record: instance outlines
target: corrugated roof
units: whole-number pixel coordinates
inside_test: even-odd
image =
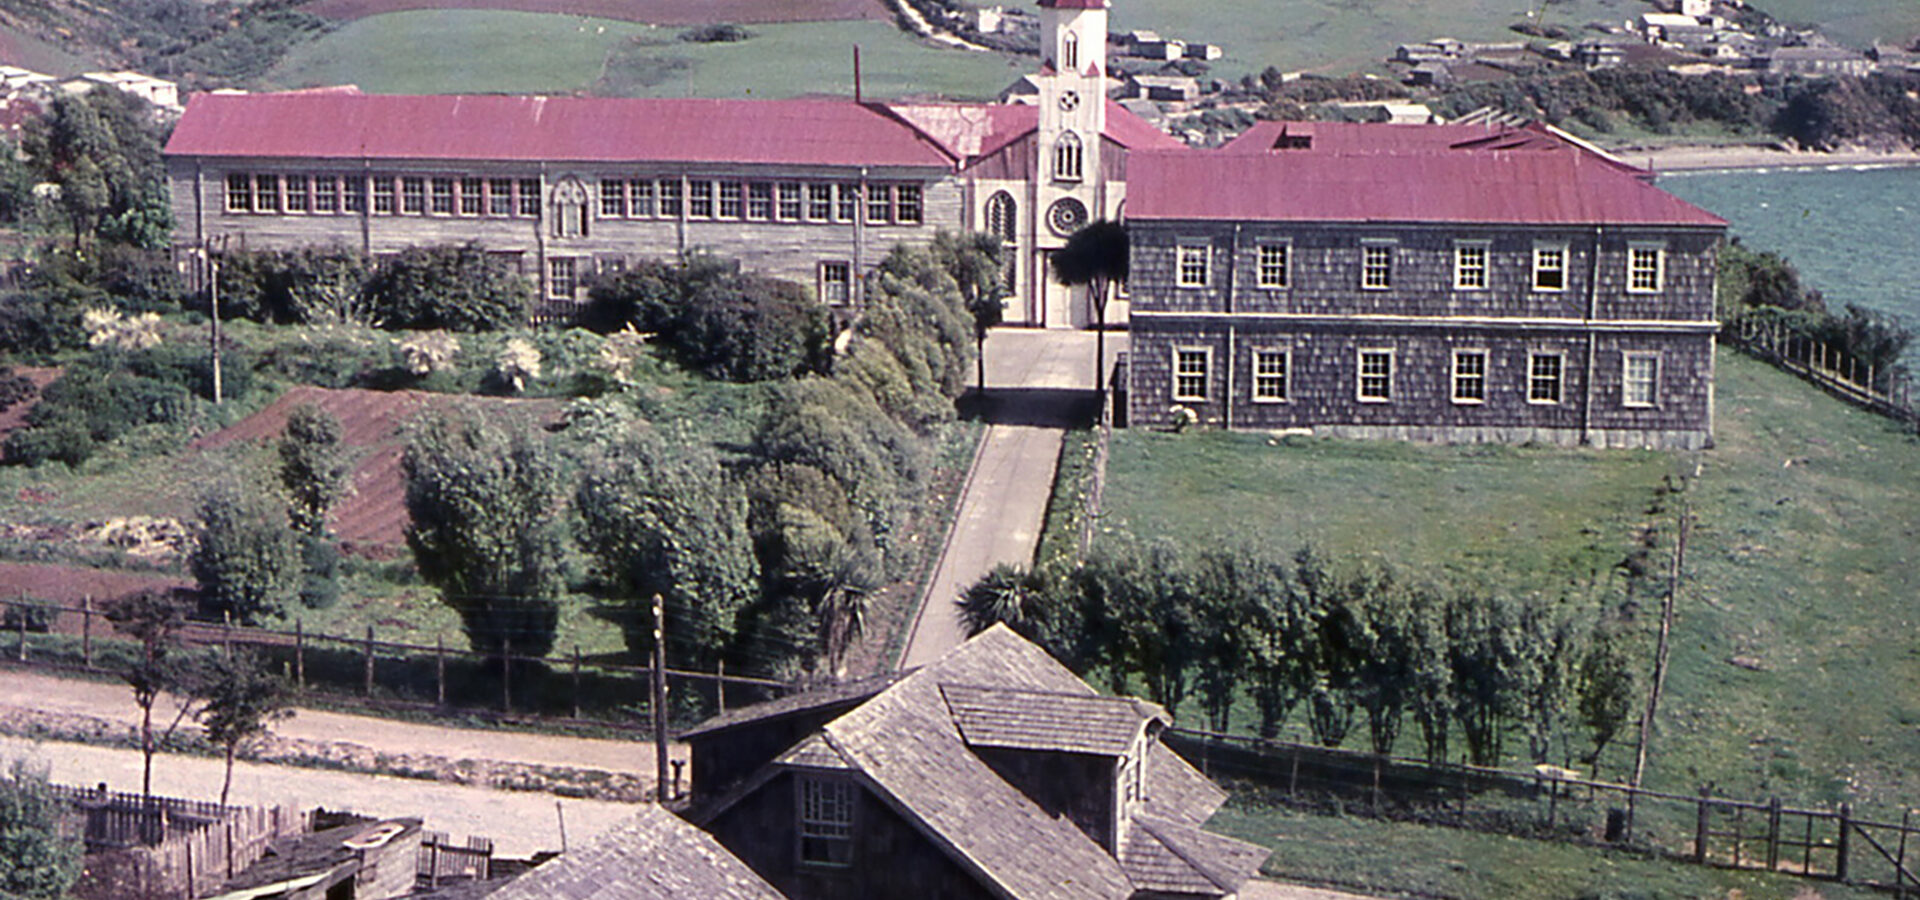
[[[1725,227],[1725,221],[1640,180],[1603,160],[1571,147],[1552,151],[1412,152],[1382,154],[1149,152],[1130,156],[1127,214],[1133,220],[1289,221],[1409,223],[1436,222],[1517,225],[1641,225]]]
[[[1148,703],[1130,698],[975,686],[942,684],[941,691],[965,742],[975,746],[1085,753],[1116,757],[1127,754],[1149,720],[1171,721],[1164,712]]]
[[[1458,149],[1552,149],[1564,146],[1549,135],[1532,129],[1493,124],[1414,124],[1278,121],[1260,121],[1220,148],[1219,153],[1305,152],[1328,153],[1396,153]],[[1311,139],[1309,148],[1281,148],[1283,135]]]
[[[784,900],[784,896],[707,834],[659,806],[639,805],[637,814],[604,832],[589,843],[541,865],[489,895],[490,900],[669,900],[693,897],[721,900]]]
[[[727,163],[803,165],[952,167],[953,160],[934,143],[877,106],[836,100],[746,100],[473,96],[426,96],[291,93],[240,95],[195,94],[167,145],[167,154],[178,156],[484,160]]]
[[[939,145],[954,158],[966,161],[985,157],[1035,132],[1038,126],[1038,108],[1026,103],[977,104],[896,103],[887,108]],[[1129,150],[1180,149],[1184,144],[1157,128],[1115,101],[1107,100],[1104,136]]]

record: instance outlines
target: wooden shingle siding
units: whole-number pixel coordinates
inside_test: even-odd
[[[1129,422],[1147,426],[1168,424],[1175,403],[1195,411],[1201,425],[1262,430],[1304,429],[1319,434],[1443,441],[1588,443],[1609,446],[1700,447],[1711,441],[1712,299],[1716,229],[1644,229],[1145,221],[1134,223]],[[1174,399],[1174,360],[1181,349],[1205,349],[1209,358],[1206,399]],[[1656,403],[1630,406],[1622,392],[1628,353],[1658,354]],[[1287,352],[1287,397],[1280,402],[1254,400],[1255,353],[1265,350]],[[1392,353],[1390,399],[1368,403],[1359,397],[1359,353],[1376,350]],[[1452,367],[1457,349],[1485,353],[1485,396],[1477,402],[1456,402]],[[1632,246],[1658,246],[1663,254],[1660,290],[1646,293],[1628,291],[1628,252]],[[1567,247],[1565,290],[1534,290],[1534,247],[1541,244]],[[1487,248],[1485,289],[1456,288],[1455,250],[1463,241]],[[1531,359],[1536,353],[1559,357],[1558,402],[1529,397]],[[1259,284],[1259,246],[1284,243],[1289,255],[1286,287],[1266,289]],[[1385,291],[1362,288],[1363,253],[1367,246],[1391,248],[1391,285]],[[1207,246],[1210,276],[1203,287],[1180,286],[1178,263],[1181,246]]]

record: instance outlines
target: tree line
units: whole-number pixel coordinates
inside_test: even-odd
[[[1190,552],[1164,541],[1140,542],[1124,537],[1103,543],[1077,568],[998,566],[958,598],[960,616],[974,634],[1000,621],[1042,645],[1078,673],[1103,677],[1115,694],[1139,688],[1173,713],[1190,700],[1200,705],[1210,730],[1228,731],[1238,716],[1252,719],[1259,735],[1273,739],[1288,725],[1303,725],[1315,743],[1337,748],[1360,732],[1373,752],[1393,753],[1408,728],[1417,733],[1427,759],[1444,762],[1459,747],[1471,764],[1498,765],[1511,735],[1524,739],[1526,756],[1537,763],[1577,758],[1590,766],[1629,722],[1639,679],[1625,590],[1598,583],[1570,585],[1554,593],[1517,594],[1458,579],[1440,582],[1415,578],[1376,562],[1337,563],[1309,546],[1289,556],[1253,546],[1217,546]]]
[[[1826,344],[1857,360],[1861,371],[1873,373],[1874,389],[1885,391],[1904,373],[1903,358],[1915,335],[1912,328],[1895,317],[1851,303],[1838,313],[1829,308],[1821,291],[1804,285],[1798,271],[1787,258],[1775,252],[1750,249],[1736,237],[1720,250],[1716,283],[1716,307],[1722,321],[1746,320],[1769,324],[1790,333]]]

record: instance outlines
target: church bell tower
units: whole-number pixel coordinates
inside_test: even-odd
[[[1105,129],[1107,70],[1108,0],[1041,0],[1041,67],[1033,202],[1035,249],[1042,256],[1065,243],[1066,238],[1093,219],[1108,217],[1106,189],[1102,177],[1102,136]],[[1078,327],[1089,323],[1090,312],[1079,288],[1070,292],[1047,277],[1037,286],[1039,318],[1051,327]]]

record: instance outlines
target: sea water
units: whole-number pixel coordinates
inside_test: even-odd
[[[1730,233],[1752,249],[1780,252],[1799,269],[1804,285],[1822,291],[1831,310],[1839,311],[1848,303],[1895,315],[1910,326],[1920,327],[1920,166],[1753,170],[1663,174],[1659,186],[1730,221]],[[1909,350],[1909,363],[1920,361],[1920,354]]]

